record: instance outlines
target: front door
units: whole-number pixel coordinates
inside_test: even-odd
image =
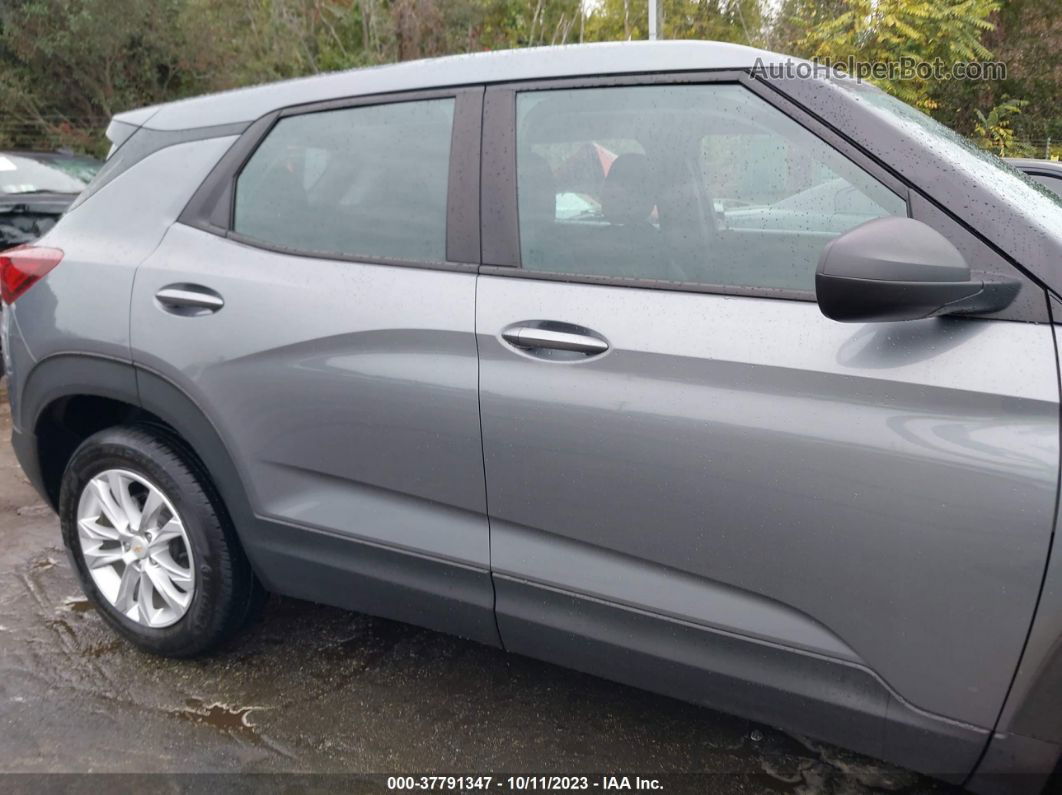
[[[887,758],[912,737],[890,734],[885,720],[935,732],[926,759],[959,769],[971,764],[1003,701],[1032,614],[1053,519],[1058,453],[1058,390],[1049,326],[966,318],[846,326],[823,317],[813,301],[813,270],[824,242],[870,218],[907,213],[906,189],[857,165],[741,83],[571,88],[514,92],[521,268],[487,267],[478,287],[477,312],[484,452],[499,627],[506,646],[843,741]],[[500,88],[487,107],[505,107]]]

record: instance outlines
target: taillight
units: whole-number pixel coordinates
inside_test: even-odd
[[[11,304],[51,270],[58,265],[65,254],[61,249],[23,245],[0,252],[0,296],[5,304]]]

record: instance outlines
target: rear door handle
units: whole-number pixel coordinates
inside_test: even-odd
[[[224,301],[220,294],[204,286],[192,284],[173,284],[160,289],[155,296],[162,308],[175,314],[194,316],[218,312],[224,305]]]
[[[502,338],[515,347],[527,350],[544,349],[567,351],[595,355],[606,352],[610,347],[605,340],[591,333],[572,331],[541,327],[534,325],[516,325],[506,328],[502,333]]]

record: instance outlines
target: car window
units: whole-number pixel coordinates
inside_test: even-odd
[[[236,185],[234,231],[255,240],[305,252],[402,261],[445,261],[447,188],[454,100],[447,98],[316,112],[282,119],[271,130],[241,172]]]
[[[1030,173],[1029,176],[1040,184],[1046,187],[1058,196],[1062,197],[1062,177],[1036,173]]]
[[[64,155],[55,155],[53,156],[39,156],[32,158],[39,162],[56,169],[78,180],[85,186],[89,184],[103,165],[103,161],[88,157],[84,157]]]
[[[526,269],[594,276],[737,286],[813,290],[815,268],[822,249],[834,237],[873,218],[907,214],[906,202],[824,142],[740,85],[649,86],[526,92],[517,95],[517,178],[522,266]]]
[[[28,194],[50,192],[76,194],[81,192],[85,186],[85,182],[51,165],[43,163],[29,157],[12,154],[0,154],[0,193],[9,194]]]

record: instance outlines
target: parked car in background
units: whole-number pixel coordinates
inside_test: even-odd
[[[1057,195],[1062,196],[1062,162],[1046,160],[1019,158],[1010,158],[1007,162],[1026,173],[1033,179],[1048,188]]]
[[[877,208],[869,198],[842,179],[827,176],[801,191],[772,197],[762,182],[746,179],[746,187],[753,187],[753,196],[714,195],[713,202],[717,224],[724,229],[791,229],[809,228],[842,232],[877,216]],[[556,180],[565,186],[556,198],[556,219],[577,223],[608,225],[602,207],[593,197],[598,193],[618,155],[595,143],[582,147],[553,169]],[[1057,194],[1062,196],[1062,162],[1014,158],[1006,161]],[[770,162],[769,152],[745,151],[745,162]],[[772,146],[770,139],[760,136],[759,146]],[[747,137],[750,151],[756,144],[756,137]]]
[[[46,233],[57,221],[103,165],[102,161],[90,157],[61,152],[40,152],[0,151],[0,249],[31,242]]]
[[[189,657],[214,647],[246,623],[265,590],[416,623],[722,709],[980,789],[1039,787],[1062,747],[1062,544],[1053,544],[1060,470],[1059,318],[1062,305],[1062,204],[917,110],[863,82],[787,70],[785,57],[731,44],[655,41],[477,54],[299,79],[118,114],[107,130],[116,150],[81,200],[41,241],[0,255],[14,448],[28,477],[56,510],[83,589],[115,631],[152,653]]]
[[[103,162],[92,157],[65,152],[0,151],[0,250],[32,242],[48,232],[103,166]],[[0,358],[0,377],[4,374],[3,358]]]

